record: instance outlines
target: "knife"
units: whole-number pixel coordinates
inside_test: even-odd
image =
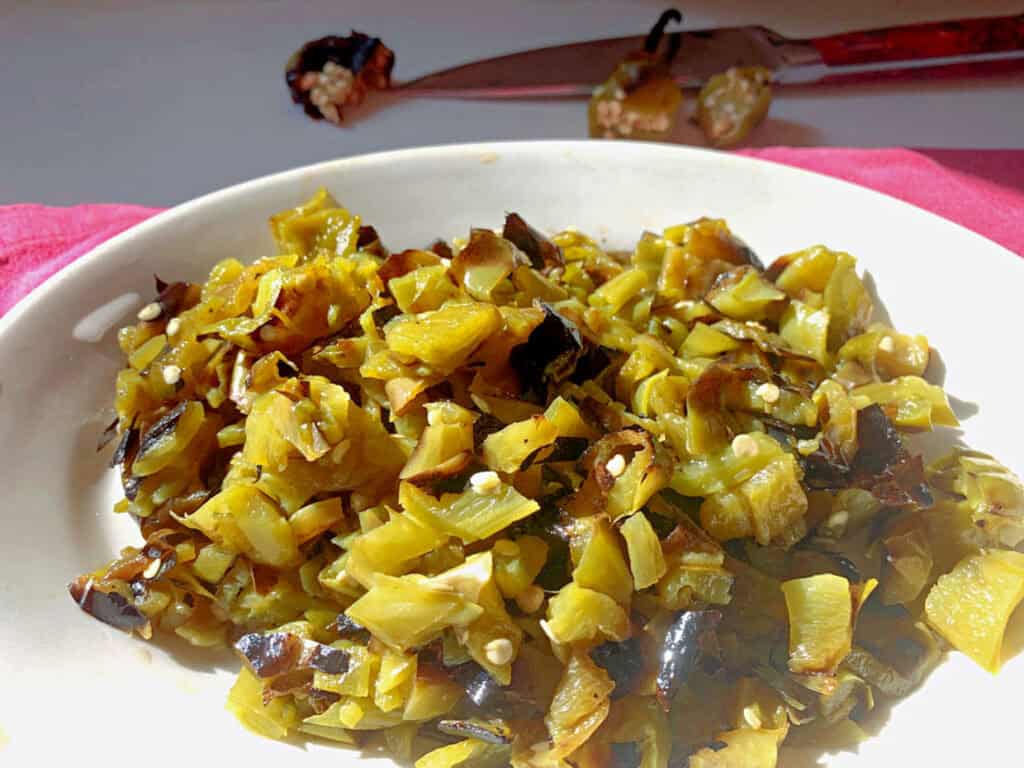
[[[682,88],[699,88],[708,78],[733,66],[763,66],[773,71],[773,82],[782,85],[840,84],[912,77],[955,77],[1024,71],[1024,15],[931,23],[854,32],[809,39],[791,39],[760,26],[681,31],[681,50],[672,65],[672,74]],[[412,81],[393,84],[393,90],[410,95],[487,99],[590,97],[594,87],[606,79],[627,54],[642,48],[644,36],[598,40],[536,49],[477,61],[432,73]]]

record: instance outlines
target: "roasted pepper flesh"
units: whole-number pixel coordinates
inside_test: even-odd
[[[871,321],[872,302],[850,255],[818,246],[783,256],[767,267],[720,219],[703,219],[644,234],[630,253],[609,252],[576,230],[545,235],[511,213],[502,230],[474,229],[466,240],[391,253],[373,229],[324,192],[270,222],[280,251],[246,266],[230,258],[215,266],[206,285],[159,283],[156,302],[118,336],[126,363],[116,382],[116,450],[125,496],[115,508],[137,520],[145,542],[69,586],[76,604],[102,621],[145,638],[168,631],[200,647],[236,641],[243,668],[227,704],[247,728],[270,738],[317,738],[355,747],[381,746],[422,768],[465,766],[667,768],[680,754],[689,766],[775,766],[784,740],[860,737],[858,721],[879,697],[902,697],[922,681],[939,656],[939,637],[993,672],[1002,660],[1004,629],[1024,594],[1024,491],[1013,472],[985,454],[963,449],[926,467],[905,435],[958,423],[943,390],[926,380],[928,341]]]

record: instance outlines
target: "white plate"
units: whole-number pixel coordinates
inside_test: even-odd
[[[119,358],[114,334],[151,295],[154,271],[166,279],[201,279],[216,260],[229,255],[248,260],[272,252],[265,219],[326,186],[395,247],[417,246],[479,226],[499,226],[505,211],[517,210],[537,228],[551,230],[571,224],[624,247],[642,232],[706,215],[723,217],[765,259],[818,242],[859,257],[898,329],[926,333],[949,367],[944,380],[965,421],[965,440],[1022,472],[1019,326],[1005,322],[1019,306],[1024,264],[1006,250],[966,230],[901,202],[836,180],[761,161],[698,150],[626,143],[542,142],[425,148],[334,161],[254,181],[184,204],[115,238],[55,276],[0,321],[0,485],[4,497],[0,549],[0,765],[95,764],[107,758],[153,768],[164,765],[297,764],[369,765],[348,752],[315,744],[303,749],[259,739],[237,725],[223,707],[233,664],[172,642],[156,646],[125,636],[78,611],[66,594],[66,582],[138,539],[133,524],[110,514],[118,484],[94,446],[107,418]],[[896,707],[886,728],[858,751],[825,758],[833,766],[1016,765],[1024,660],[1011,661],[996,679],[955,655],[909,700]],[[806,755],[791,758],[792,767],[814,765]]]

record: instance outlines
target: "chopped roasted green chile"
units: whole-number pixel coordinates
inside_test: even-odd
[[[146,638],[170,632],[198,647],[234,645],[243,662],[228,707],[248,728],[273,739],[313,738],[385,751],[420,768],[679,767],[777,765],[781,748],[823,738],[853,743],[864,735],[857,722],[880,696],[899,698],[921,683],[948,643],[992,671],[1002,661],[1005,626],[1024,594],[1024,485],[994,458],[963,448],[925,468],[908,433],[956,423],[944,391],[921,378],[931,353],[926,339],[871,322],[872,301],[851,255],[817,246],[780,258],[767,270],[722,219],[704,218],[643,233],[634,248],[619,252],[572,228],[545,237],[515,214],[426,248],[390,251],[377,231],[325,191],[270,220],[276,252],[247,265],[230,256],[214,266],[205,284],[159,283],[157,300],[117,336],[125,363],[116,380],[116,451],[124,492],[114,508],[136,522],[144,541],[69,586],[76,604],[100,620]],[[424,754],[420,737],[444,743]]]

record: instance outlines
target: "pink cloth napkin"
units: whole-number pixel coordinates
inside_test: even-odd
[[[776,147],[742,152],[749,155],[847,180],[914,204],[985,236],[1019,255],[1024,255],[1024,229],[1021,225],[1024,215],[1024,150],[967,150],[845,149],[823,148],[800,149]]]
[[[875,150],[819,148],[777,148],[746,150],[745,154],[822,173],[866,186],[920,206],[990,238],[1018,254],[1024,253],[1024,151],[924,150],[885,149]],[[82,205],[66,208],[23,204],[0,207],[0,316],[51,275],[107,239],[159,212],[155,209],[131,205]]]
[[[0,317],[19,300],[57,271],[120,232],[158,213],[160,209],[129,205],[107,205],[89,204],[63,208],[31,204],[0,206]]]

